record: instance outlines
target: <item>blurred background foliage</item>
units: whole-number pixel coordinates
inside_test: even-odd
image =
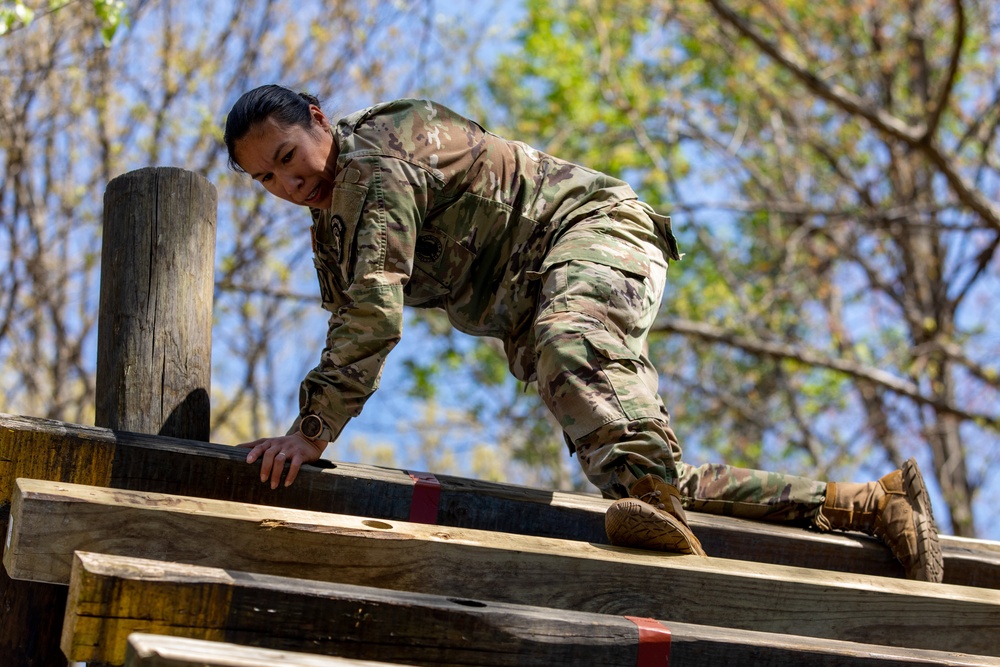
[[[651,206],[671,215],[686,258],[671,266],[664,306],[649,344],[661,373],[661,390],[690,462],[719,461],[833,479],[871,479],[914,455],[931,481],[939,522],[947,533],[998,538],[1000,427],[1000,300],[1000,173],[996,145],[1000,114],[1000,10],[983,0],[832,0],[820,4],[794,0],[493,0],[463,7],[426,0],[222,0],[132,0],[123,2],[0,2],[0,365],[4,411],[92,424],[102,201],[106,182],[120,173],[150,165],[178,165],[207,176],[219,189],[213,373],[213,441],[234,443],[285,430],[295,413],[298,380],[317,360],[326,329],[309,256],[308,214],[265,197],[247,178],[228,172],[220,135],[225,113],[241,92],[275,81],[319,96],[332,116],[398,96],[425,96],[444,102],[498,133],[628,180]],[[328,451],[329,457],[566,489],[591,490],[532,388],[511,380],[497,342],[457,335],[435,311],[407,311],[407,329],[367,410]]]

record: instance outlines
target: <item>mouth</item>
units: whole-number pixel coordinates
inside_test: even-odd
[[[308,193],[307,197],[303,200],[303,204],[308,206],[311,205],[317,201],[320,195],[322,186],[318,185]]]

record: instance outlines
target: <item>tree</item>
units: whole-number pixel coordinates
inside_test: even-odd
[[[105,44],[109,44],[118,28],[122,23],[125,13],[125,5],[124,0],[90,0],[94,12],[101,24],[101,35]],[[29,25],[34,19],[39,10],[30,7],[20,0],[16,0],[12,2],[0,2],[0,36],[4,35],[11,31],[23,28]],[[51,13],[63,9],[72,4],[77,0],[49,0],[48,4],[43,6],[43,13]]]
[[[419,94],[434,86],[440,98],[453,86],[450,72],[438,65],[443,48],[459,51],[482,35],[474,21],[464,24],[469,33],[439,31],[433,2],[400,3],[390,0],[284,2],[279,0],[235,0],[210,4],[184,0],[140,0],[129,5],[127,27],[106,43],[108,20],[94,6],[117,7],[117,2],[40,3],[0,40],[0,280],[0,369],[4,378],[3,410],[83,423],[93,421],[95,346],[103,189],[114,176],[147,165],[178,165],[206,176],[218,187],[219,201],[213,381],[213,439],[233,443],[286,429],[296,409],[297,382],[318,358],[326,325],[310,260],[309,217],[304,211],[267,200],[249,179],[228,171],[221,136],[225,113],[241,92],[261,83],[278,82],[317,94],[332,115],[396,96]]]
[[[1000,225],[996,136],[1000,124],[997,11],[990,3],[895,1],[805,3],[796,1],[627,2],[531,0],[521,39],[523,52],[505,60],[490,85],[512,128],[553,152],[632,179],[649,202],[672,212],[689,257],[672,269],[667,306],[656,327],[664,335],[655,346],[678,428],[696,452],[708,448],[739,464],[790,469],[824,478],[880,468],[916,454],[938,485],[946,521],[959,536],[998,526],[975,509],[977,493],[997,494],[1000,480],[988,477],[1000,449],[1000,379],[997,372],[998,328],[995,317]]]

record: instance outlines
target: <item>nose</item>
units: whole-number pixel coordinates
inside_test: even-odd
[[[302,182],[302,179],[296,176],[283,171],[283,172],[276,174],[276,179],[286,195],[290,197],[296,193],[301,186]]]

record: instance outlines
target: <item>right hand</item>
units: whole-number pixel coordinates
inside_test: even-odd
[[[320,442],[314,443],[297,434],[263,438],[250,442],[238,444],[238,447],[251,449],[245,460],[251,465],[259,459],[261,463],[260,479],[263,484],[270,480],[271,489],[277,489],[286,462],[290,463],[284,486],[289,487],[294,481],[302,464],[319,460],[326,443]]]

